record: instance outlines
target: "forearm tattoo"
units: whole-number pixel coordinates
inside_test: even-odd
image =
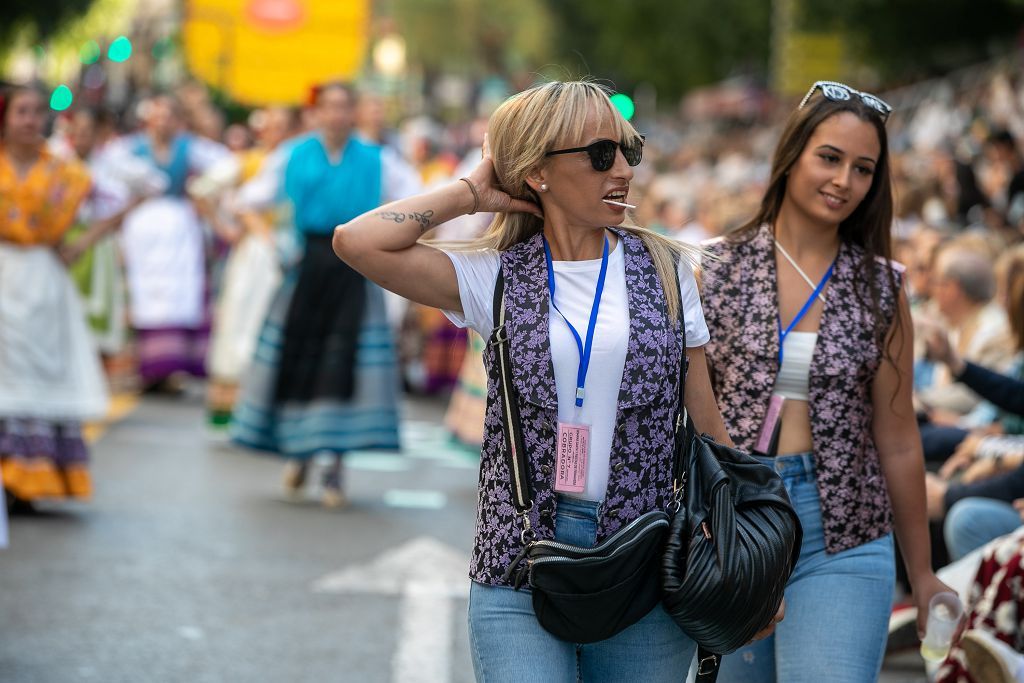
[[[419,224],[421,233],[426,231],[435,225],[432,220],[435,211],[429,209],[422,212],[412,212],[407,214],[402,212],[388,211],[380,212],[376,215],[383,220],[401,224],[407,220],[411,220]]]

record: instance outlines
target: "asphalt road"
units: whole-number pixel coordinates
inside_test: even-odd
[[[475,506],[476,456],[449,442],[439,426],[442,405],[429,402],[408,402],[403,427],[404,454],[355,454],[347,470],[348,510],[321,509],[311,485],[308,502],[287,502],[280,491],[281,461],[241,451],[210,439],[203,426],[201,396],[196,391],[179,398],[148,398],[102,436],[93,451],[94,500],[84,505],[47,507],[38,514],[11,519],[11,548],[0,552],[0,681],[7,683],[271,682],[466,683],[472,680],[465,620],[465,579]],[[911,655],[889,662],[881,680],[890,683],[925,681],[918,657]]]

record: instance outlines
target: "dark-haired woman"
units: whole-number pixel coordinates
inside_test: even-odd
[[[802,520],[804,535],[800,559],[786,591],[787,617],[772,637],[748,646],[724,659],[721,681],[861,682],[876,680],[883,655],[894,588],[893,530],[898,538],[919,610],[918,629],[923,632],[930,597],[947,588],[932,573],[925,510],[923,457],[911,399],[912,332],[900,267],[891,262],[892,197],[885,122],[891,109],[878,98],[837,83],[818,82],[788,120],[773,158],[770,184],[757,215],[737,231],[707,245],[716,259],[707,259],[703,273],[705,310],[713,338],[706,347],[715,391],[730,435],[739,446],[759,454],[781,474]]]
[[[44,145],[45,101],[41,91],[26,87],[14,87],[0,97],[0,319],[0,471],[9,504],[24,506],[45,498],[87,498],[91,492],[86,447],[80,431],[81,420],[102,417],[107,407],[107,393],[99,362],[77,294],[57,251],[90,187],[89,174],[80,163],[58,159]]]

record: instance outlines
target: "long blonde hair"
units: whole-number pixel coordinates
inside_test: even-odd
[[[528,176],[546,163],[544,154],[562,144],[576,144],[582,137],[591,111],[606,111],[611,118],[620,141],[636,136],[637,132],[612,104],[606,87],[592,81],[555,81],[531,87],[506,100],[491,116],[488,131],[488,142],[500,188],[510,196],[540,204],[539,199],[526,182]],[[635,224],[628,218],[619,228],[638,237],[648,250],[662,285],[670,319],[679,319],[680,299],[675,272],[678,259],[683,258],[691,267],[695,266],[704,251],[667,238]],[[524,213],[497,213],[489,227],[478,239],[456,245],[459,249],[477,249],[486,248],[504,251],[543,231],[544,221],[535,215]]]

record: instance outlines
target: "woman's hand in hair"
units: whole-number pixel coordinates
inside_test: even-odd
[[[488,142],[485,134],[481,161],[466,178],[472,183],[479,199],[477,211],[484,212],[509,212],[530,213],[542,219],[544,217],[541,208],[534,202],[513,197],[502,189],[496,175]]]

